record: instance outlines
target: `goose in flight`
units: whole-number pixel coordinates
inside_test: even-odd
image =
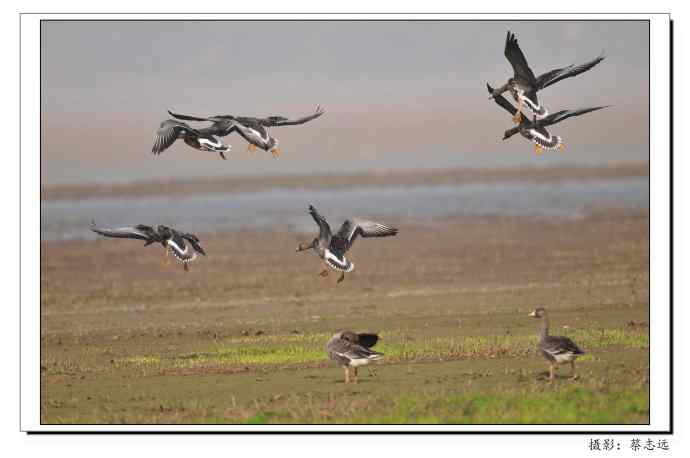
[[[92,221],[91,230],[96,233],[106,237],[119,238],[137,239],[145,241],[144,247],[154,243],[160,243],[165,249],[165,254],[172,253],[179,262],[183,263],[185,272],[189,270],[188,263],[192,261],[197,257],[197,252],[205,256],[206,254],[203,248],[201,247],[199,238],[195,234],[181,232],[167,226],[159,225],[155,228],[151,226],[140,224],[131,227],[109,228],[99,228],[95,226],[95,222]],[[185,243],[188,242],[190,246]]]
[[[278,127],[303,124],[319,117],[326,112],[318,105],[315,112],[310,115],[295,119],[291,119],[281,116],[271,116],[264,118],[251,117],[228,115],[219,115],[207,117],[199,117],[174,113],[169,110],[170,115],[177,119],[189,121],[209,121],[213,123],[213,126],[222,126],[225,130],[222,136],[235,132],[242,136],[249,144],[247,150],[254,153],[256,146],[271,153],[275,159],[279,156],[278,141],[275,137],[271,136],[268,129],[271,127]]]
[[[226,159],[225,154],[232,148],[219,140],[222,132],[214,125],[210,127],[199,129],[195,129],[183,122],[173,119],[169,119],[162,122],[156,133],[152,150],[153,155],[159,155],[168,148],[178,139],[183,139],[185,143],[193,148],[204,151],[218,152],[222,159]]]
[[[535,143],[535,151],[538,155],[544,150],[561,149],[562,151],[565,147],[562,137],[552,134],[544,127],[556,124],[568,118],[599,110],[609,106],[600,106],[573,110],[562,110],[547,116],[539,120],[536,119],[532,121],[523,115],[520,118],[519,124],[505,131],[503,141],[518,133],[527,139]],[[500,94],[493,97],[496,103],[514,116],[520,112],[505,98]],[[493,88],[487,83],[487,88],[490,94],[493,92]]]
[[[351,272],[354,268],[354,264],[344,256],[352,246],[357,237],[380,237],[393,236],[398,233],[398,229],[379,223],[357,218],[348,219],[342,225],[336,234],[332,234],[330,226],[324,217],[318,213],[316,208],[310,205],[308,211],[319,227],[319,236],[308,244],[300,243],[296,251],[299,252],[311,249],[321,258],[328,267],[341,273],[337,283],[343,282],[346,272]],[[325,269],[319,274],[323,277],[328,275],[329,270]]]
[[[603,54],[592,60],[580,65],[571,65],[549,71],[536,77],[529,66],[514,34],[508,31],[505,45],[504,54],[514,70],[514,76],[505,84],[491,93],[489,99],[494,98],[506,91],[510,91],[512,96],[518,104],[518,109],[512,120],[518,125],[522,115],[521,111],[524,104],[533,113],[536,119],[542,119],[548,115],[548,110],[538,101],[537,92],[564,79],[576,76],[589,70],[605,59]]]
[[[345,370],[345,383],[350,383],[350,368],[352,367],[354,371],[354,378],[353,382],[356,384],[358,380],[358,367],[367,365],[371,362],[382,358],[383,354],[370,350],[379,340],[378,334],[368,333],[356,333],[347,330],[336,333],[329,341],[326,346],[326,351],[330,359],[335,361]]]

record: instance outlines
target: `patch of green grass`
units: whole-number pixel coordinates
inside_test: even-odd
[[[297,364],[322,360],[324,356],[323,349],[312,347],[291,345],[281,346],[273,346],[263,345],[261,346],[239,346],[217,349],[213,351],[192,353],[179,356],[174,361],[181,366],[194,365],[199,365],[203,366],[211,364],[249,365]]]
[[[161,360],[159,356],[152,355],[148,356],[143,356],[139,355],[137,356],[133,356],[126,359],[127,363],[137,366],[146,366],[160,364]]]
[[[446,394],[437,392],[406,394],[395,397],[371,397],[362,399],[342,398],[328,410],[316,408],[306,409],[303,403],[287,407],[280,411],[274,411],[270,417],[262,418],[273,423],[330,423],[361,424],[619,424],[645,424],[649,417],[649,399],[647,387],[640,387],[611,392],[590,388],[570,386],[553,390],[532,391],[526,390],[514,390],[499,392],[475,392]]]
[[[649,398],[646,390],[626,390],[613,393],[605,393],[579,387],[568,388],[553,392],[514,392],[485,394],[481,393],[469,393],[436,398],[400,398],[389,414],[355,417],[351,421],[362,423],[482,424],[593,424],[645,422],[649,414]]]
[[[269,423],[269,415],[266,413],[260,412],[252,416],[245,421],[246,424],[265,424]]]
[[[181,369],[216,366],[230,367],[313,364],[325,362],[327,358],[324,347],[331,335],[320,333],[313,334],[258,336],[230,339],[206,351],[189,353],[168,357],[153,355],[137,355],[118,360],[116,365],[164,369]],[[400,331],[383,333],[381,342],[375,349],[384,354],[387,362],[435,361],[454,360],[514,358],[527,356],[535,352],[537,337],[533,335],[455,336],[412,338]],[[645,333],[623,329],[576,329],[565,333],[588,353],[614,346],[626,348],[649,348],[649,336]]]

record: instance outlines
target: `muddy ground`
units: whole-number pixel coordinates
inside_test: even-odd
[[[281,232],[238,232],[200,237],[209,255],[194,262],[186,274],[178,263],[163,267],[163,248],[128,240],[41,242],[41,420],[45,423],[647,423],[649,418],[649,340],[648,335],[649,241],[648,213],[623,213],[613,210],[575,219],[561,218],[482,217],[415,223],[392,221],[401,228],[398,237],[382,240],[358,240],[350,255],[357,268],[340,285],[334,272],[325,279],[318,276],[324,265],[311,253],[294,253],[303,236]],[[376,367],[376,377],[363,368],[358,385],[343,383],[343,371],[328,360],[323,348],[330,335],[341,328],[381,332],[380,350],[387,355]],[[540,322],[526,316],[536,306],[546,306],[552,314],[552,333],[569,335],[588,352],[578,364],[579,379],[567,379],[568,370],[551,386],[544,379],[547,362],[533,350]]]

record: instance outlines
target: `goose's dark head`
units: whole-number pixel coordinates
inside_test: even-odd
[[[201,244],[200,240],[196,235],[188,233],[184,235],[184,238],[189,241],[195,250],[205,256],[206,256],[206,253]]]
[[[489,89],[490,94],[488,99],[492,99],[502,94],[506,91],[511,89],[515,83],[514,78],[510,78],[507,83],[500,87],[496,89],[491,88],[488,84],[487,86]]]
[[[516,126],[509,129],[504,132],[503,140],[505,140],[520,132],[520,126]],[[524,121],[524,119],[521,119],[521,125]]]

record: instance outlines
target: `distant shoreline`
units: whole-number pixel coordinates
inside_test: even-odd
[[[456,168],[444,170],[416,170],[345,174],[242,177],[161,181],[144,181],[125,184],[91,185],[58,185],[41,188],[41,200],[80,199],[89,198],[190,195],[195,194],[216,193],[253,192],[271,189],[303,189],[342,188],[355,186],[372,187],[455,184],[461,182],[523,180],[547,182],[577,179],[582,180],[641,177],[649,175],[649,162],[638,162],[603,166],[578,166],[537,168],[502,168],[490,169],[468,168]]]

